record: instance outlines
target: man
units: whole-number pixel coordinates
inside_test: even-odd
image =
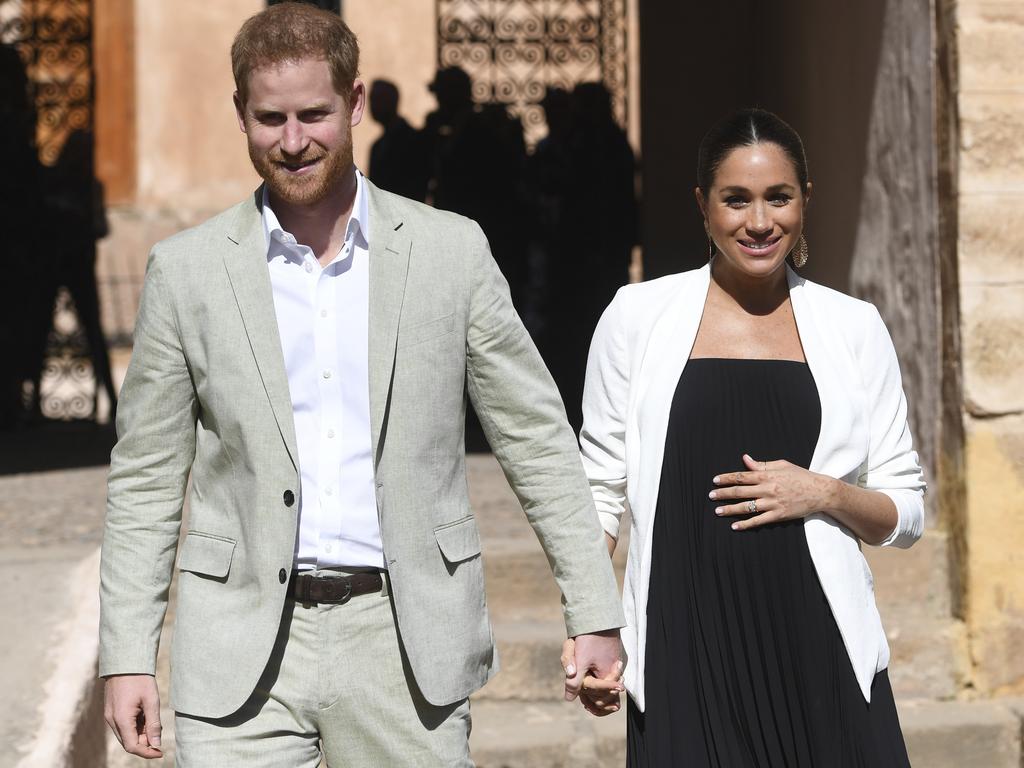
[[[466,218],[439,212],[377,189],[353,167],[351,129],[362,117],[366,89],[356,77],[358,47],[341,18],[303,4],[273,5],[244,24],[232,48],[238,118],[254,165],[265,182],[254,198],[155,247],[150,257],[131,361],[120,400],[103,551],[100,674],[106,678],[106,718],[128,752],[145,757],[160,756],[159,695],[152,675],[179,535],[185,486],[191,469],[190,521],[181,549],[171,688],[179,766],[317,766],[322,747],[331,766],[468,765],[469,695],[497,672],[497,661],[484,598],[478,529],[467,503],[463,443],[466,395],[474,402],[495,452],[546,551],[563,594],[568,635],[576,637],[574,674],[566,685],[571,697],[588,671],[601,678],[616,674],[622,617],[612,572],[575,444],[556,390],[517,316],[479,228]]]

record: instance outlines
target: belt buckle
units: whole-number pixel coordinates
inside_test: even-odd
[[[344,582],[346,589],[345,594],[335,602],[340,605],[346,603],[351,599],[353,588],[351,577],[344,577],[340,580]]]

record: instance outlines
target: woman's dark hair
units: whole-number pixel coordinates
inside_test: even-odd
[[[789,125],[773,113],[758,108],[746,108],[733,113],[717,122],[704,136],[699,146],[697,174],[698,186],[707,199],[715,176],[724,159],[736,148],[764,143],[776,144],[791,160],[802,191],[806,193],[808,182],[808,169],[803,144],[797,132]]]

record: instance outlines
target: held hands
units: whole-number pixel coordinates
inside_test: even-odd
[[[733,522],[732,530],[746,530],[767,524],[802,518],[812,513],[826,510],[833,506],[832,498],[836,481],[830,477],[812,472],[784,460],[759,461],[744,453],[743,460],[749,471],[724,473],[713,478],[716,489],[710,492],[709,497],[720,504],[714,511],[724,517],[743,515],[754,515],[748,519]]]
[[[617,629],[590,635],[583,635],[567,639],[563,645],[561,661],[566,674],[565,693],[566,700],[570,701],[579,696],[580,702],[589,713],[601,717],[612,713],[620,709],[620,695],[624,688],[621,682],[623,666],[621,643]]]
[[[126,752],[148,759],[162,757],[161,744],[160,701],[155,677],[146,674],[108,676],[105,683],[104,719]]]

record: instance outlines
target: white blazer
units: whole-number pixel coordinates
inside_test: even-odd
[[[600,319],[590,351],[583,404],[582,459],[605,532],[617,538],[621,515],[628,504],[633,520],[623,593],[626,622],[621,634],[628,659],[623,682],[643,712],[648,590],[651,566],[651,540],[671,402],[696,337],[710,282],[710,265],[695,270],[621,288]],[[803,279],[787,267],[790,297],[805,356],[821,400],[821,429],[809,469],[889,495],[898,510],[898,525],[882,544],[909,548],[922,534],[924,480],[907,422],[907,408],[894,346],[875,306]],[[889,649],[874,600],[872,576],[855,535],[830,516],[820,513],[807,516],[804,526],[810,553],[862,691],[869,702],[872,677],[888,665]]]

